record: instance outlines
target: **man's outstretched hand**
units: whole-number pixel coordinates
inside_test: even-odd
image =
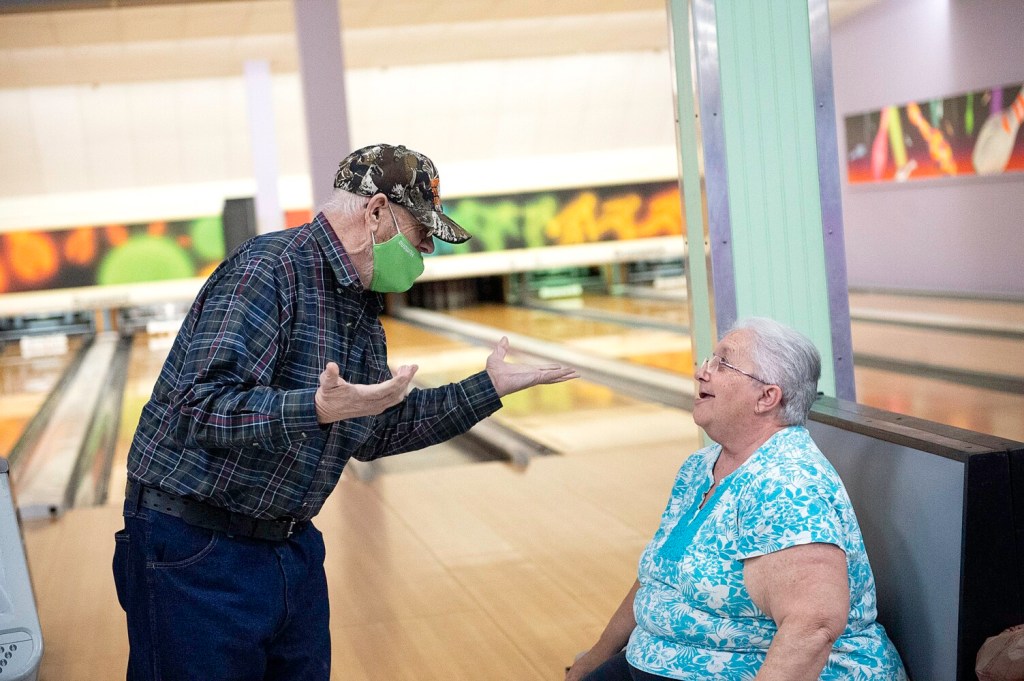
[[[579,374],[575,369],[556,364],[539,365],[515,364],[506,362],[505,358],[509,350],[509,339],[503,335],[486,361],[486,370],[500,398],[501,397],[536,385],[556,383],[578,378]]]
[[[320,384],[315,394],[315,404],[318,422],[324,424],[355,417],[376,415],[401,402],[406,396],[410,382],[418,369],[416,365],[400,366],[389,380],[374,385],[350,384],[340,377],[338,364],[329,362],[319,378]]]

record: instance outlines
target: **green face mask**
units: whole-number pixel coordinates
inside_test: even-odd
[[[382,244],[374,243],[372,248],[373,254],[373,275],[369,289],[378,292],[403,292],[409,290],[418,276],[424,271],[423,256],[399,229],[392,209],[392,215],[398,234]]]

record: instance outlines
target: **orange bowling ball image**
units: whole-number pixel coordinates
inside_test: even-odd
[[[75,265],[86,265],[94,261],[97,256],[97,242],[95,229],[88,227],[82,227],[70,232],[63,245],[64,257],[66,261]]]
[[[57,245],[50,234],[43,232],[17,232],[6,235],[4,240],[13,278],[27,284],[37,285],[51,280],[58,271],[59,257]]]

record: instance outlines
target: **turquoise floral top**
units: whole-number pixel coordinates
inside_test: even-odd
[[[627,647],[627,659],[635,668],[673,679],[718,679],[734,681],[753,679],[763,662],[777,629],[775,622],[753,603],[743,582],[743,560],[799,545],[818,542],[837,545],[846,552],[851,598],[846,630],[835,644],[820,678],[827,680],[903,681],[907,678],[897,652],[876,619],[875,584],[852,505],[837,472],[823,456],[804,427],[789,427],[775,434],[744,463],[722,481],[703,508],[698,508],[702,495],[713,484],[712,470],[722,448],[716,444],[694,453],[681,467],[659,528],[640,558],[639,569],[640,588],[633,603],[637,624]]]

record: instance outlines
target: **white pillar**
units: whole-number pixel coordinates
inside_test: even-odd
[[[296,36],[302,81],[314,212],[333,192],[333,183],[339,163],[351,150],[349,137],[339,10],[337,0],[293,0]]]
[[[284,219],[280,204],[278,184],[279,175],[273,111],[272,86],[269,63],[265,60],[247,60],[244,65],[250,144],[256,182],[255,207],[258,233],[266,233],[284,228]]]

